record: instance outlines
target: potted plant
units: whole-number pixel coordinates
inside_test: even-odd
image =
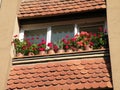
[[[73,51],[77,51],[77,42],[76,44],[77,40],[75,37],[71,37],[73,38],[70,38],[70,47]]]
[[[54,48],[54,44],[51,42],[47,44],[48,48],[48,54],[55,54]]]
[[[63,45],[64,50],[68,53],[74,52],[73,51],[71,48],[72,44],[68,35],[66,35],[65,38],[62,39]]]
[[[92,50],[92,47],[90,45],[90,38],[91,38],[89,33],[84,31],[81,31],[79,35],[77,37],[77,47],[84,50]]]
[[[40,43],[38,45],[39,55],[46,55],[46,43],[45,39],[42,39]]]
[[[33,56],[38,53],[37,48],[37,44],[32,44],[32,45],[28,47],[28,53],[29,51],[28,56]]]
[[[64,43],[62,42],[64,41],[60,40],[57,42],[58,49],[57,53],[64,53],[65,51],[63,48]]]
[[[24,55],[24,49],[23,48],[26,44],[26,42],[24,41],[20,41],[17,36],[18,35],[15,35],[13,41],[12,42],[14,45],[16,52],[16,56],[19,57],[23,57]]]
[[[106,33],[104,32],[103,31],[101,27],[100,26],[98,33],[97,31],[97,35],[96,33],[91,35],[91,42],[93,42],[93,49],[100,49],[103,48],[101,49],[106,48],[108,47],[108,38]]]

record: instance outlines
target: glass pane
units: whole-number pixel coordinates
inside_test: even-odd
[[[58,26],[53,26],[52,29],[52,39],[51,37],[52,42],[56,42],[60,40],[66,36],[67,34],[69,37],[73,37],[74,35],[74,25],[62,25]]]
[[[104,22],[98,22],[96,23],[91,23],[78,25],[79,31],[83,31],[92,32],[94,33],[98,32],[99,29],[97,28],[102,27],[104,28]]]
[[[44,38],[46,40],[47,29],[40,29],[38,30],[33,30],[25,31],[25,39],[29,39],[31,43],[37,43],[38,44],[41,40],[42,39]]]

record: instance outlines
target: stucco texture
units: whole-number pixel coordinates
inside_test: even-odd
[[[120,12],[119,8],[120,10],[120,4],[119,6],[120,0],[113,0],[115,1],[111,0],[107,0],[107,11],[108,27],[109,40],[110,48],[110,55],[111,59],[112,71],[113,80],[114,90],[120,90],[120,84],[119,86],[120,82],[120,59],[119,61],[120,57],[120,51],[119,53],[120,49],[120,18],[119,14],[120,16]]]
[[[1,40],[0,47],[0,90],[5,90],[6,86],[7,76],[8,78],[9,69],[11,65],[11,57],[10,53],[11,45],[12,36],[15,25],[15,19],[17,14],[16,13],[18,10],[18,5],[20,1],[21,0],[16,0],[12,1],[8,0],[2,0],[0,10],[0,42]]]

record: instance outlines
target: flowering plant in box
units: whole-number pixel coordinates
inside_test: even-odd
[[[96,33],[91,35],[91,42],[93,42],[93,49],[98,49],[102,47],[105,47],[105,49],[108,45],[108,38],[106,34],[105,33],[104,31],[103,33],[103,28],[101,27],[99,27],[99,31]]]
[[[54,50],[56,52],[58,50],[58,46],[55,44],[51,42],[49,43],[47,44],[49,45],[47,45],[49,49],[50,50]]]
[[[20,53],[24,54],[24,47],[26,44],[26,42],[25,41],[21,41],[18,39],[18,35],[15,35],[13,41],[12,42],[14,45],[16,52],[16,53]]]
[[[71,49],[71,45],[72,45],[70,41],[69,35],[66,35],[65,38],[62,39],[63,44],[63,48],[66,50]]]
[[[90,34],[88,32],[82,31],[78,34],[74,36],[76,37],[74,38],[77,38],[77,43],[76,41],[77,45],[77,48],[86,49],[87,46],[90,46]]]
[[[28,48],[28,52],[32,53],[31,52],[34,54],[37,54],[38,53],[37,48],[37,44],[31,44]]]
[[[45,39],[42,39],[40,43],[38,45],[38,50],[41,51],[45,51],[46,49],[46,43]]]

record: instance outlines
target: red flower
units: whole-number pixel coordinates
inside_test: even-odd
[[[84,31],[81,31],[80,36],[87,36],[88,38],[89,34],[89,33]]]
[[[84,38],[84,41],[88,41],[89,39],[88,38]]]
[[[83,31],[81,31],[80,36],[86,35],[85,34],[85,32]]]
[[[70,47],[67,45],[64,47],[67,49]]]
[[[45,48],[39,48],[39,51],[45,51]]]
[[[95,44],[92,42],[89,43],[91,47],[92,46]]]
[[[46,44],[46,41],[42,41],[41,44]]]
[[[79,34],[77,33],[74,37],[74,38],[78,38]]]
[[[54,45],[54,51],[57,51],[58,50],[58,46],[56,45]]]
[[[83,42],[81,41],[80,41],[76,43],[80,46],[83,46]]]
[[[38,46],[41,46],[41,43],[39,43]]]
[[[27,42],[27,46],[29,47],[33,44],[31,42]]]
[[[72,37],[74,38],[71,38],[71,41],[74,41],[72,42],[76,41],[76,38]]]
[[[67,40],[63,38],[62,40],[65,45],[67,42]]]
[[[48,43],[48,47],[52,49],[53,45],[53,43]]]
[[[92,35],[96,37],[98,35],[96,33]]]
[[[69,45],[70,43],[70,41],[68,41],[65,43]]]

